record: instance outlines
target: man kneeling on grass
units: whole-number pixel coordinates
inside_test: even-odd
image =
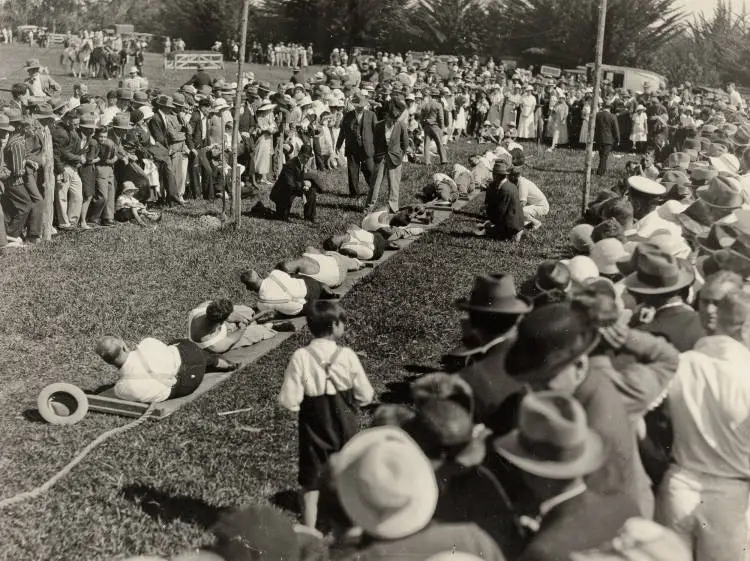
[[[187,340],[180,340],[170,346],[154,338],[146,338],[139,343],[134,350],[130,350],[122,339],[116,336],[108,335],[99,339],[96,346],[96,352],[105,362],[119,368],[120,377],[114,387],[115,394],[119,399],[149,403],[160,402],[188,395],[195,391],[201,383],[206,372],[221,372],[233,370],[237,365],[201,350],[195,343]]]

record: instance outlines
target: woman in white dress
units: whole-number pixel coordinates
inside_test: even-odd
[[[584,98],[582,103],[581,116],[581,129],[579,135],[579,143],[584,145],[588,143],[589,122],[591,111],[591,96],[587,93]]]
[[[554,106],[551,107],[550,126],[552,139],[552,143],[549,151],[554,150],[558,145],[564,145],[569,143],[567,117],[568,119],[569,109],[566,99],[564,95],[557,95]]]
[[[268,180],[272,170],[272,159],[274,151],[274,134],[277,128],[273,110],[276,106],[270,103],[266,103],[259,108],[257,112],[257,126],[259,131],[253,160],[255,172],[258,175],[261,182],[269,182]]]
[[[518,137],[521,139],[536,139],[536,132],[535,109],[537,104],[537,100],[533,93],[533,87],[529,85],[525,87],[524,92],[520,99],[520,115],[518,125]]]
[[[646,109],[643,105],[639,104],[631,116],[632,122],[632,130],[630,136],[630,140],[635,151],[642,153],[648,138],[648,129]]]

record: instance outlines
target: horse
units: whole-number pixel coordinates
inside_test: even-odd
[[[77,77],[73,66],[73,73],[74,77],[82,78],[85,70],[87,78],[90,74],[90,68],[89,68],[91,56],[93,49],[91,41],[89,38],[85,38],[82,42],[76,53],[76,61],[78,64],[78,73]]]

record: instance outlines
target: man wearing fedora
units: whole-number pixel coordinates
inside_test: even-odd
[[[197,199],[202,196],[205,200],[214,201],[213,172],[207,153],[210,146],[208,131],[209,115],[211,107],[210,99],[201,97],[193,111],[189,123],[190,134],[186,135],[186,143],[190,153],[189,159],[190,181],[193,197]]]
[[[352,552],[341,558],[347,561],[390,561],[397,560],[426,561],[436,554],[452,550],[457,557],[463,554],[479,556],[486,561],[504,561],[505,557],[491,538],[473,523],[448,524],[432,521],[439,498],[439,490],[433,466],[415,441],[399,427],[382,426],[363,431],[354,436],[330,461],[332,484],[339,507],[352,526],[361,528],[363,534]]]
[[[636,464],[639,460],[636,442],[636,428],[628,416],[623,399],[613,382],[618,376],[607,358],[593,366],[589,355],[600,343],[598,328],[590,317],[591,311],[578,302],[562,302],[539,307],[524,317],[518,325],[518,336],[506,356],[505,369],[517,382],[529,385],[533,391],[552,390],[565,393],[581,403],[586,412],[589,425],[601,435],[608,453],[606,459],[586,476],[586,484],[593,491],[604,495],[625,494],[637,502],[639,489]]]
[[[348,184],[350,195],[354,197],[359,196],[359,175],[361,170],[369,188],[375,178],[375,146],[374,142],[376,118],[375,113],[367,107],[367,100],[360,94],[356,94],[351,98],[350,103],[353,109],[345,114],[341,124],[339,136],[336,143],[336,151],[337,153],[345,142],[345,152],[348,168]]]
[[[375,155],[377,171],[367,199],[367,210],[372,211],[377,205],[380,187],[385,177],[388,183],[388,207],[391,213],[396,213],[399,209],[399,197],[402,165],[404,157],[409,147],[407,125],[400,117],[407,106],[401,97],[394,97],[387,103],[388,109],[385,118],[375,125]]]
[[[535,533],[519,558],[523,561],[557,561],[568,558],[571,553],[592,548],[615,537],[624,523],[638,513],[635,503],[624,493],[605,495],[598,494],[587,485],[586,479],[607,461],[606,439],[588,424],[586,411],[578,401],[565,392],[543,391],[527,395],[521,403],[517,429],[493,442],[495,451],[522,472],[523,479],[537,501],[539,514],[536,520],[528,519],[527,524]]]
[[[497,433],[504,433],[514,426],[517,400],[507,398],[522,392],[523,386],[506,374],[504,367],[505,355],[515,339],[517,322],[532,309],[531,303],[517,295],[514,279],[511,274],[481,274],[475,277],[471,295],[458,301],[456,305],[467,313],[467,318],[463,320],[463,347],[444,356],[442,360],[445,370],[456,373],[472,388],[475,398],[474,416],[477,423],[483,423]]]
[[[695,277],[692,267],[687,263],[665,252],[658,246],[650,242],[642,242],[637,247],[630,261],[623,266],[629,274],[624,281],[625,287],[635,300],[637,305],[631,325],[639,329],[664,338],[681,352],[692,350],[696,344],[705,334],[699,314],[687,304]],[[646,436],[640,443],[641,458],[648,474],[656,486],[660,482],[669,464],[672,433],[668,412],[663,404],[645,416]]]
[[[28,74],[28,76],[25,81],[31,95],[37,97],[48,98],[60,92],[61,88],[59,84],[50,77],[49,74],[41,74],[41,66],[38,59],[31,59],[27,61],[25,68]]]
[[[166,148],[169,154],[169,165],[162,167],[168,172],[170,179],[166,184],[168,188],[168,195],[172,202],[182,204],[184,200],[179,187],[185,183],[181,182],[182,166],[182,160],[185,148],[185,134],[179,119],[173,112],[174,106],[172,97],[160,94],[155,103],[156,110],[152,119],[148,123],[151,134],[154,140]],[[169,190],[169,186],[173,186],[174,191]]]
[[[475,231],[475,235],[493,237],[497,239],[519,241],[524,233],[524,216],[517,186],[507,178],[513,169],[509,162],[509,158],[498,158],[493,165],[493,178],[488,186],[485,198],[486,213],[488,221],[478,227]]]

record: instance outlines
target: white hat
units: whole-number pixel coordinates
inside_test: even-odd
[[[135,66],[130,67],[128,74],[136,74],[139,72],[137,67]]]
[[[312,100],[310,96],[306,95],[298,102],[298,106],[303,107],[303,106],[312,104]]]
[[[739,172],[740,166],[740,161],[736,156],[730,153],[725,153],[718,157],[709,157],[709,160],[714,167],[721,172],[722,171],[729,173],[736,174]]]
[[[212,110],[216,111],[220,111],[225,109],[228,108],[228,104],[226,100],[222,98],[218,98],[213,102],[212,106]]]
[[[653,243],[666,253],[680,259],[688,259],[691,253],[691,249],[687,242],[682,236],[678,236],[666,230],[657,230],[649,237],[649,241]]]
[[[638,104],[636,108],[636,111],[645,111],[646,109],[644,105],[640,104]]]
[[[360,432],[344,445],[340,452],[332,456],[330,462],[339,499],[344,510],[355,526],[359,526],[370,536],[392,540],[407,537],[424,529],[432,520],[438,500],[438,488],[433,467],[418,445],[403,430],[393,427],[379,427]]]
[[[605,238],[595,243],[589,254],[591,259],[595,264],[601,274],[615,274],[619,272],[616,262],[627,258],[628,254],[623,245],[620,241],[614,238]]]
[[[561,260],[561,262],[568,267],[572,279],[580,283],[581,283],[591,278],[595,278],[599,276],[599,271],[597,265],[590,257],[579,255],[567,260]]]
[[[148,105],[145,105],[141,107],[140,106],[139,110],[142,114],[144,120],[147,119],[154,117],[154,115],[152,107]]]
[[[268,102],[261,105],[258,109],[258,111],[269,111],[275,109],[276,105],[272,103]]]
[[[122,189],[122,193],[124,193],[132,191],[138,191],[138,189],[133,182],[129,181],[125,181],[123,184]]]
[[[660,196],[666,194],[666,187],[655,181],[643,176],[630,176],[627,180],[630,189],[647,195],[656,196]]]

